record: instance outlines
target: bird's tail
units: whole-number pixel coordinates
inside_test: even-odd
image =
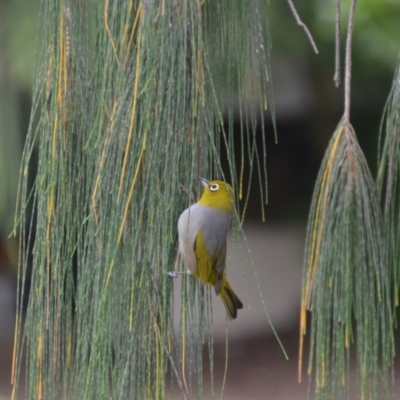
[[[237,310],[243,308],[243,304],[231,287],[225,276],[224,275],[221,285],[220,289],[219,294],[224,304],[227,311],[228,316],[230,320],[237,318]]]

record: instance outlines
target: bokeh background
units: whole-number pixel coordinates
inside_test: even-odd
[[[229,324],[229,364],[225,392],[226,399],[250,399],[290,400],[305,399],[309,389],[307,377],[303,375],[302,383],[298,383],[298,316],[301,287],[302,262],[308,212],[314,184],[325,149],[343,111],[343,90],[334,86],[334,37],[335,5],[333,0],[296,1],[299,14],[312,33],[319,51],[316,56],[303,30],[297,25],[287,2],[270,1],[269,17],[272,45],[271,54],[277,129],[277,143],[270,115],[266,116],[268,187],[269,198],[263,223],[257,181],[254,181],[244,227],[251,256],[243,240],[235,239],[228,261],[228,272],[232,285],[246,304],[236,320]],[[0,0],[0,399],[8,398],[11,392],[10,373],[12,354],[18,254],[18,238],[11,236],[24,138],[28,130],[35,63],[36,34],[40,5],[39,0]],[[373,174],[375,175],[381,117],[397,63],[400,46],[400,4],[394,0],[359,0],[357,7],[353,47],[352,122]],[[225,338],[227,327],[222,303],[216,301],[214,305],[215,337],[215,382],[222,380],[225,363]],[[348,1],[342,1],[342,61],[347,21]],[[265,307],[288,355],[286,360],[266,318]]]

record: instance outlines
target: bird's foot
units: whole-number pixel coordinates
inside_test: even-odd
[[[167,275],[172,278],[176,278],[180,275],[183,275],[189,273],[186,271],[169,271],[168,270]]]

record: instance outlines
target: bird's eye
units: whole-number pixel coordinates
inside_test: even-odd
[[[209,187],[211,191],[217,191],[219,189],[219,185],[215,183],[215,184],[210,185],[210,187]]]

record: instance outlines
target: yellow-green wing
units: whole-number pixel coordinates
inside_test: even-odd
[[[198,277],[202,282],[203,284],[207,283],[211,283],[210,280],[213,268],[213,261],[206,247],[204,238],[205,238],[204,230],[200,229],[196,237],[194,244],[194,251],[196,255],[197,263],[197,270],[194,275]]]

